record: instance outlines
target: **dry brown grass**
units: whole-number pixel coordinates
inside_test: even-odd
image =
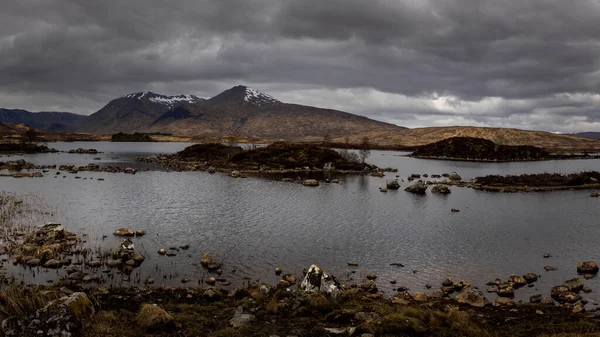
[[[10,286],[10,287],[0,292],[0,321],[10,317],[26,318],[32,315],[51,301],[59,297],[59,293],[54,291],[39,291],[34,288],[19,286]]]
[[[173,326],[173,317],[164,310],[156,305],[148,304],[143,304],[136,318],[136,320],[139,326],[147,330],[162,329],[167,329]]]

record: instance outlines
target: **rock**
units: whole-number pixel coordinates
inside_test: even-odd
[[[530,298],[530,303],[535,304],[540,303],[542,299],[542,295],[540,294],[535,294],[537,295],[532,295]]]
[[[497,293],[499,289],[499,287],[495,285],[491,286],[488,286],[486,289],[487,292],[490,293]]]
[[[282,281],[283,280],[290,283],[291,285],[296,284],[297,280],[296,277],[291,274],[286,274],[282,277]]]
[[[583,282],[579,279],[578,278],[574,278],[567,281],[565,281],[564,286],[566,286],[570,292],[578,292],[582,290],[584,286]]]
[[[338,335],[351,336],[355,333],[357,328],[355,327],[348,327],[344,328],[322,328],[330,334]]]
[[[142,254],[138,252],[134,252],[134,253],[131,259],[134,261],[135,261],[135,265],[140,265],[145,259],[145,258]]]
[[[172,316],[163,309],[159,307],[155,304],[143,304],[136,318],[136,320],[139,326],[148,331],[169,330],[175,328],[175,324]]]
[[[214,285],[216,283],[216,279],[213,277],[209,277],[209,278],[205,280],[206,283],[210,285]]]
[[[77,292],[70,295],[51,302],[43,308],[38,310],[33,316],[22,320],[23,318],[12,317],[7,319],[2,322],[2,328],[6,337],[50,336],[83,336],[85,322],[89,320],[95,312],[92,303],[85,293]]]
[[[454,282],[452,286],[454,287],[456,291],[460,291],[465,288],[471,287],[471,284],[468,282],[464,280],[460,280],[462,281]]]
[[[120,260],[109,260],[105,262],[108,267],[117,267],[121,265],[122,263],[122,261]]]
[[[575,313],[580,313],[584,311],[584,309],[582,305],[581,304],[577,304],[573,307],[572,312]]]
[[[315,265],[311,265],[306,274],[303,280],[300,285],[301,290],[308,293],[314,293],[316,292],[329,294],[335,297],[343,292],[340,284],[334,276],[327,273],[322,270],[322,269]]]
[[[165,255],[169,257],[172,257],[177,256],[178,251],[176,249],[170,248],[168,249],[170,250],[167,250]]]
[[[548,253],[544,253],[543,256],[545,258],[549,258],[553,256],[552,254]]]
[[[146,234],[144,230],[136,230],[135,232],[135,236],[137,237],[144,236]]]
[[[425,184],[421,182],[418,182],[405,188],[405,191],[412,193],[419,194],[425,194],[428,186]]]
[[[276,269],[275,267],[275,274],[279,276],[280,274],[281,276],[282,272],[281,268],[277,267]]]
[[[215,261],[208,253],[204,253],[202,257],[200,262],[203,267],[211,271],[213,271],[219,269],[222,265],[222,263],[220,262]]]
[[[454,282],[451,278],[448,278],[442,282],[442,286],[446,287],[451,286],[453,286]]]
[[[569,287],[564,285],[559,285],[561,286],[555,286],[551,288],[551,294],[552,298],[557,299],[561,294],[569,292]]]
[[[228,297],[233,298],[240,299],[245,298],[250,296],[250,294],[248,290],[244,288],[237,288],[229,292]]]
[[[416,292],[413,296],[413,300],[415,300],[417,302],[427,302],[429,299],[427,295],[423,292]]]
[[[537,281],[538,277],[538,275],[534,273],[528,273],[523,275],[523,279],[528,283],[532,283]]]
[[[166,250],[163,248],[162,248],[158,250],[158,254],[160,255],[164,255],[166,254]]]
[[[57,260],[53,259],[49,260],[43,264],[43,267],[53,269],[57,269],[61,267],[61,262]]]
[[[527,284],[527,282],[523,277],[516,275],[512,274],[514,275],[510,275],[509,278],[508,282],[513,284],[513,286],[518,288]]]
[[[456,297],[456,299],[459,303],[463,303],[468,304],[474,307],[481,307],[485,306],[488,302],[487,298],[485,296],[482,292],[469,287],[460,292]]]
[[[131,229],[125,228],[119,228],[113,232],[113,235],[118,236],[132,236],[136,233]]]
[[[554,304],[554,300],[552,298],[544,297],[543,297],[540,302],[540,304],[545,305],[550,305]]]
[[[514,290],[513,286],[509,284],[505,284],[505,285],[500,286],[497,292],[497,295],[501,297],[507,297],[511,298],[514,297]]]
[[[102,266],[102,262],[99,260],[92,260],[87,262],[87,265],[92,268],[97,268]]]
[[[202,296],[203,298],[208,300],[215,301],[221,299],[223,296],[219,290],[213,288],[209,288],[204,292]]]
[[[40,265],[41,261],[42,260],[35,258],[31,258],[33,259],[29,259],[26,263],[28,266],[35,267]]]
[[[455,208],[451,208],[451,212],[460,212],[460,210]]]
[[[358,267],[358,263],[354,261],[350,261],[352,262],[347,262],[347,265],[350,266],[354,267]]]
[[[234,328],[238,328],[247,325],[252,322],[256,320],[256,316],[249,314],[244,314],[243,311],[243,307],[239,306],[236,310],[232,319],[230,319],[229,324]]]
[[[585,274],[583,275],[584,279],[588,280],[594,278],[595,276],[595,274]]]
[[[211,174],[216,172],[216,168],[212,166],[209,166],[209,168],[207,170],[208,173],[212,173]]]
[[[234,178],[239,178],[241,175],[239,171],[235,170],[233,171],[231,171],[230,176]]]
[[[381,191],[379,192],[386,193],[388,192],[388,189],[386,188],[380,188],[379,190]]]
[[[514,303],[512,299],[504,297],[498,297],[494,302],[494,306],[510,306],[514,305]]]
[[[396,190],[400,188],[400,184],[399,184],[397,179],[393,179],[395,180],[390,180],[386,181],[386,185],[387,189],[394,190]]]
[[[447,194],[452,193],[447,185],[437,184],[438,185],[433,186],[431,191],[432,193],[443,194]]]
[[[536,310],[536,314],[540,315],[544,315],[544,312],[540,310]]]
[[[71,280],[79,281],[83,280],[83,279],[86,275],[84,272],[80,271],[75,271],[67,276],[68,279]]]
[[[366,275],[366,278],[369,280],[373,280],[377,279],[377,275],[374,273],[370,273]]]
[[[595,261],[586,261],[579,263],[577,266],[577,273],[580,274],[597,274],[599,270],[599,268]]]
[[[314,187],[319,186],[319,182],[317,180],[313,179],[306,179],[303,183],[304,186]]]
[[[585,287],[581,290],[585,293],[591,293],[592,291],[592,289],[588,287]]]
[[[458,174],[455,172],[454,172],[448,176],[450,180],[453,180],[458,181],[462,180],[462,177]]]
[[[150,285],[150,284],[154,284],[154,280],[152,278],[148,278],[147,280],[146,278],[145,284]]]
[[[372,293],[377,293],[378,289],[376,284],[375,281],[371,280],[367,280],[367,281],[361,284],[360,287],[363,290]]]
[[[125,265],[128,266],[135,266],[136,264],[136,262],[132,259],[130,260],[125,261]]]
[[[558,268],[550,266],[546,266],[544,267],[545,271],[554,271],[558,270]]]

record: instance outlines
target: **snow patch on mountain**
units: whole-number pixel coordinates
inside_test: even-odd
[[[276,104],[280,104],[281,102],[273,97],[267,94],[259,92],[251,88],[247,87],[245,89],[245,95],[244,100],[259,106],[264,105],[270,104],[271,105]]]
[[[203,98],[193,95],[181,95],[167,96],[154,93],[150,91],[145,91],[143,92],[134,93],[123,96],[122,98],[133,99],[139,99],[137,100],[147,99],[152,102],[161,104],[167,106],[172,107],[177,104],[186,103],[196,103],[200,101],[207,99]]]

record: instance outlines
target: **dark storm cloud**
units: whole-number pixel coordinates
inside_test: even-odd
[[[515,0],[431,0],[327,0],[323,1],[275,0],[166,1],[162,0],[97,1],[77,0],[22,0],[5,3],[0,14],[0,106],[42,109],[46,106],[91,112],[114,96],[147,89],[170,93],[189,93],[211,95],[238,83],[244,83],[297,102],[339,108],[400,123],[416,119],[422,122],[444,119],[448,122],[497,123],[502,117],[509,121],[517,118],[533,123],[544,116],[553,123],[539,127],[561,128],[572,119],[592,123],[600,120],[600,100],[594,94],[600,90],[600,6],[597,1]],[[335,92],[350,88],[356,99]],[[358,109],[354,103],[359,97],[363,101]],[[373,90],[387,95],[373,95]]]

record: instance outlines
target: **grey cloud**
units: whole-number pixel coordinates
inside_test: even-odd
[[[23,0],[4,3],[0,19],[0,106],[22,102],[21,108],[43,109],[46,102],[88,113],[100,108],[111,97],[146,89],[207,95],[213,95],[239,82],[284,95],[286,91],[319,89],[325,92],[341,88],[367,89],[416,99],[421,105],[381,107],[378,101],[355,112],[381,119],[409,122],[420,116],[451,120],[453,116],[478,123],[498,124],[501,118],[520,118],[528,114],[544,117],[563,128],[562,120],[584,116],[591,124],[600,119],[597,99],[572,100],[564,94],[592,94],[600,90],[600,5],[592,0],[569,2],[556,0],[506,1],[478,0],[370,0],[329,0],[316,2],[305,0],[245,0],[195,1],[132,0],[126,1],[49,0],[45,1]],[[435,109],[429,102],[434,95],[448,96],[449,109]],[[490,97],[502,100],[488,110],[476,111],[476,107],[485,107]],[[317,100],[324,107],[343,106],[331,98]],[[299,95],[298,102],[312,105],[314,98]],[[539,119],[524,118],[524,122],[539,123]]]

